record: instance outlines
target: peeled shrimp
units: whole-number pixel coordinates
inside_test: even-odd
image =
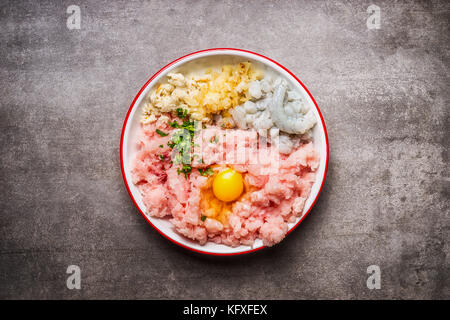
[[[271,113],[271,117],[273,122],[281,131],[292,134],[303,134],[307,131],[313,127],[316,121],[312,110],[310,110],[304,115],[300,113],[296,113],[292,112],[294,110],[286,110],[284,104],[287,90],[288,86],[286,81],[283,78],[281,81],[277,81],[274,91],[273,97],[271,102],[269,105],[269,109]]]

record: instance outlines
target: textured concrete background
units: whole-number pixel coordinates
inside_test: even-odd
[[[0,5],[0,213],[0,298],[194,298],[381,299],[390,298],[450,299],[449,216],[449,94],[450,2],[442,1],[172,1],[164,4],[160,1],[31,1],[2,1]],[[324,115],[330,140],[330,165],[325,187],[310,215],[295,232],[279,245],[259,253],[233,258],[210,258],[192,254],[170,243],[149,226],[134,207],[122,182],[119,157],[119,142],[122,124],[131,101],[148,78],[162,66],[181,55],[209,47],[238,47],[258,52],[279,61],[300,77],[316,99]],[[72,263],[82,267],[82,290],[66,289],[66,267]],[[368,290],[366,268],[373,264],[380,265],[383,285],[380,290]],[[367,30],[367,8],[372,2],[381,7],[381,30]],[[81,30],[68,30],[66,9],[71,3],[81,6]]]

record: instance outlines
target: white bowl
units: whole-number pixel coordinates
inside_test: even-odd
[[[303,215],[296,220],[294,224],[289,224],[289,233],[293,231],[308,214],[316,201],[324,183],[328,164],[328,138],[323,118],[315,100],[300,80],[284,67],[271,59],[256,53],[244,50],[229,48],[215,48],[192,53],[175,60],[164,67],[151,77],[135,97],[126,116],[122,131],[120,150],[122,172],[125,184],[134,203],[146,220],[162,235],[173,242],[187,249],[201,253],[215,255],[232,255],[248,253],[264,248],[261,240],[257,240],[252,247],[242,245],[234,248],[229,246],[208,242],[202,245],[183,236],[176,232],[173,226],[168,219],[155,218],[145,214],[145,208],[139,190],[131,181],[131,162],[137,149],[137,138],[140,128],[140,116],[144,100],[153,85],[172,71],[185,71],[211,63],[233,63],[246,60],[263,67],[270,72],[274,72],[286,78],[293,87],[297,88],[311,105],[317,118],[317,123],[313,130],[313,137],[314,145],[320,156],[320,164],[316,176],[316,180],[312,187],[310,196],[306,202]]]

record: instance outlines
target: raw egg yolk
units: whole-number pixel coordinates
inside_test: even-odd
[[[242,194],[244,186],[243,181],[242,175],[238,172],[230,168],[223,171],[216,175],[213,182],[213,192],[216,197],[220,200],[225,202],[229,202],[235,200]]]

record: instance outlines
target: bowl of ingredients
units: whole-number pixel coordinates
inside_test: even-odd
[[[134,99],[125,118],[121,138],[120,153],[123,178],[131,198],[142,215],[163,236],[182,247],[201,253],[216,255],[230,255],[247,253],[277,244],[296,228],[310,211],[317,199],[325,179],[328,161],[328,139],[322,115],[313,97],[299,79],[278,63],[259,54],[239,49],[220,48],[200,51],[186,55],[168,64],[150,78]]]

